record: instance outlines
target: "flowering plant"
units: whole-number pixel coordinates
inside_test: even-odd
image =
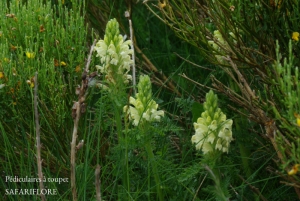
[[[130,66],[133,62],[131,56],[133,52],[129,47],[133,41],[129,40],[125,40],[121,34],[120,36],[119,29],[119,25],[116,19],[112,19],[107,23],[105,33],[104,40],[99,40],[94,48],[97,53],[97,57],[101,57],[100,58],[101,65],[97,65],[96,67],[99,71],[105,75],[105,80],[110,84],[116,85],[117,83],[126,84],[132,79],[131,75],[127,75],[130,70]],[[120,78],[122,82],[117,81]]]
[[[164,111],[160,110],[156,110],[158,109],[158,105],[152,98],[152,89],[150,80],[149,76],[145,75],[144,76],[140,76],[140,79],[138,85],[138,92],[140,92],[136,94],[136,98],[130,97],[129,102],[132,106],[127,106],[127,105],[123,107],[124,112],[128,114],[130,120],[133,120],[133,125],[137,127],[140,123],[145,121],[149,122],[160,121],[161,117],[165,116],[164,115]]]
[[[232,140],[233,140],[232,135],[232,125],[233,121],[230,119],[226,120],[226,115],[222,112],[220,108],[217,107],[217,100],[218,100],[217,96],[211,90],[206,96],[206,101],[204,104],[204,108],[205,110],[197,120],[198,121],[194,123],[195,133],[192,137],[191,141],[196,144],[196,150],[202,150],[204,154],[217,150],[228,153],[229,145]]]
[[[215,30],[214,33],[213,40],[208,40],[208,44],[213,48],[213,52],[215,53],[215,56],[219,63],[222,64],[224,63],[224,58],[223,60],[222,55],[226,52],[232,52],[230,53],[234,54],[234,52],[228,43],[224,38],[219,30]],[[234,33],[233,32],[229,32],[229,36],[230,34],[232,41],[233,39],[234,44],[236,44],[236,37]]]

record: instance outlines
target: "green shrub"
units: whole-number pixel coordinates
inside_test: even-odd
[[[42,142],[42,156],[46,177],[64,178],[68,177],[69,159],[69,149],[70,135],[73,124],[71,113],[72,101],[76,99],[75,88],[80,82],[82,70],[85,64],[86,53],[88,49],[86,40],[87,30],[81,13],[84,9],[82,3],[73,2],[73,6],[76,10],[69,9],[60,3],[56,5],[51,5],[50,1],[46,2],[39,0],[29,0],[27,1],[11,1],[8,5],[5,0],[0,3],[0,11],[3,15],[0,19],[0,82],[1,86],[0,93],[0,114],[1,140],[3,144],[0,155],[1,161],[0,169],[7,175],[16,175],[20,177],[37,177],[35,153],[35,129],[33,107],[33,87],[38,84],[39,96],[39,106]],[[49,188],[53,187],[59,189],[59,195],[63,197],[67,196],[67,183],[61,184],[62,188],[58,188],[57,183],[47,183]],[[14,183],[5,183],[2,179],[0,184],[7,188],[16,187]],[[34,73],[38,71],[38,82],[34,84]],[[22,188],[28,188],[34,184],[21,183]]]

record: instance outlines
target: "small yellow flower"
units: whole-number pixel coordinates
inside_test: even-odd
[[[295,164],[289,172],[288,170],[288,175],[293,175],[297,174],[298,170],[298,167],[300,167],[300,164],[296,164],[296,166]]]
[[[300,128],[300,115],[298,113],[294,113],[294,117],[296,118],[296,123]]]
[[[11,61],[7,58],[4,58],[4,61],[8,63]]]
[[[35,54],[32,52],[26,52],[26,55],[28,59],[31,59],[35,57]]]
[[[299,32],[293,32],[292,35],[292,39],[296,41],[299,41]]]
[[[81,68],[79,64],[77,67],[76,65],[75,72],[77,72],[77,73],[81,71]]]
[[[163,3],[161,3],[160,0],[158,4],[159,8],[163,9],[166,5],[166,2],[164,0]]]
[[[62,66],[66,66],[67,64],[63,61],[61,61],[60,64]]]
[[[4,73],[2,72],[0,72],[0,79],[4,78]]]
[[[32,89],[35,85],[34,84],[34,77],[31,77],[29,81],[28,79],[26,82]]]

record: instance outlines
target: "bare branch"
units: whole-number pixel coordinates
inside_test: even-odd
[[[101,183],[100,176],[101,168],[99,164],[98,164],[95,171],[95,181],[96,195],[96,199],[97,201],[101,201],[102,200],[101,195]]]
[[[71,160],[70,158],[71,166],[71,187],[72,191],[73,201],[77,201],[76,180],[76,171],[75,173],[76,165],[76,143],[78,135],[77,136],[78,131],[78,127],[79,121],[81,114],[85,111],[84,109],[85,105],[86,91],[88,87],[89,76],[87,74],[89,71],[89,67],[91,60],[91,58],[95,44],[96,44],[96,40],[95,39],[91,47],[86,66],[82,75],[82,83],[79,90],[79,88],[77,88],[78,94],[78,101],[73,103],[72,110],[72,116],[74,119],[74,126],[72,135],[71,150]]]
[[[131,46],[130,44],[132,51],[132,58],[133,62],[132,67],[132,76],[133,92],[134,96],[136,93],[136,76],[135,59],[134,42],[133,31],[131,17],[129,11],[126,11],[125,13],[125,17],[128,19],[129,23],[130,34]]]
[[[45,188],[44,189],[43,179],[42,166],[41,151],[40,132],[39,116],[38,109],[38,74],[36,71],[34,79],[34,109],[35,115],[36,133],[36,138],[37,156],[37,162],[38,172],[38,176],[40,180],[39,185],[41,193]],[[40,195],[42,201],[46,201],[46,198],[44,194],[42,192]]]

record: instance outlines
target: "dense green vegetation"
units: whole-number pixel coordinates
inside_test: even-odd
[[[173,0],[156,1],[66,0],[11,0],[0,2],[0,115],[0,169],[1,173],[0,182],[1,200],[185,200],[296,200],[300,198],[300,180],[298,170],[300,166],[300,129],[299,42],[299,0],[290,1],[248,0],[193,1]],[[44,197],[31,190],[48,191]],[[125,11],[129,11],[129,17],[125,17]],[[26,194],[24,189],[32,189]]]

